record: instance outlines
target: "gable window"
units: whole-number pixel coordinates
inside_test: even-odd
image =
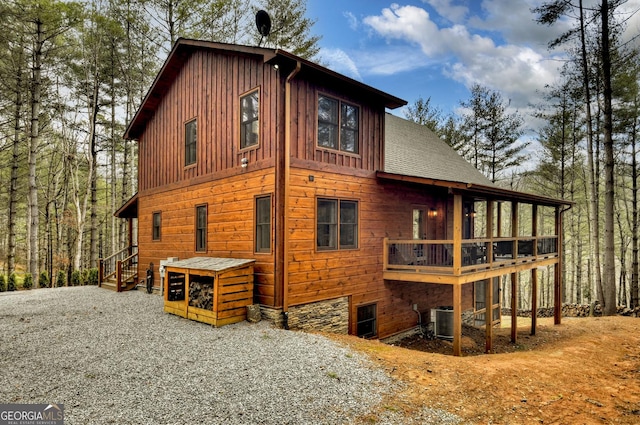
[[[195,228],[196,234],[196,252],[207,252],[207,205],[200,205],[196,207],[196,224]]]
[[[359,153],[359,109],[358,107],[324,95],[318,95],[318,131],[317,142],[319,146],[351,153]]]
[[[197,120],[193,119],[185,124],[185,166],[191,165],[196,163],[197,155]]]
[[[154,212],[152,216],[152,239],[153,241],[157,241],[161,240],[161,213],[159,212]]]
[[[368,304],[370,305],[359,306],[357,309],[357,336],[365,338],[369,338],[377,336],[377,328],[376,321],[377,311],[376,304]]]
[[[256,90],[242,97],[240,102],[241,106],[241,120],[240,143],[241,150],[258,144],[259,130],[259,91]]]
[[[271,252],[271,196],[270,196],[265,196],[256,198],[256,216],[255,223],[256,227],[255,232],[255,252]]]
[[[317,203],[317,249],[322,250],[355,249],[358,245],[358,201],[327,199],[318,198]]]

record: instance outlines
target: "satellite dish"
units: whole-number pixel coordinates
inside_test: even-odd
[[[256,14],[256,26],[258,30],[262,37],[261,38],[260,45],[263,38],[268,36],[270,32],[271,28],[271,20],[267,12],[263,10],[259,10]]]

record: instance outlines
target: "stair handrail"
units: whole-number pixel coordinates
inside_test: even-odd
[[[116,276],[118,271],[117,268],[117,261],[122,261],[122,257],[134,251],[137,247],[136,245],[132,245],[121,249],[115,253],[109,256],[99,260],[99,286],[103,282],[111,277]],[[137,249],[135,254],[131,254],[130,257],[137,254]]]

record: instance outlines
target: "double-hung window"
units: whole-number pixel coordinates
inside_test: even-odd
[[[161,240],[161,212],[154,212],[152,216],[152,239],[153,241],[157,241]]]
[[[271,250],[271,195],[256,198],[256,202],[255,223],[256,227],[255,232],[255,251],[258,252],[269,253]]]
[[[185,124],[185,167],[196,163],[197,157],[197,120],[193,119]]]
[[[196,241],[195,248],[196,252],[207,252],[207,205],[197,205],[196,208],[196,216],[195,237]]]
[[[358,107],[324,95],[318,95],[318,127],[317,142],[318,146],[351,153],[359,154],[359,109]]]
[[[259,136],[259,91],[256,90],[241,97],[240,103],[241,105],[241,113],[240,146],[241,149],[247,148],[258,144]]]
[[[317,228],[316,230],[317,248],[319,250],[357,249],[358,245],[358,201],[317,198]]]

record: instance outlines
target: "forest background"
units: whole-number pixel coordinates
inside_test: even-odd
[[[127,225],[112,214],[137,191],[137,151],[135,142],[122,139],[125,127],[135,113],[174,42],[180,37],[280,48],[311,60],[317,60],[319,36],[313,34],[314,21],[306,17],[306,2],[293,0],[94,0],[83,3],[53,0],[8,0],[0,8],[0,98],[0,228],[7,230],[0,233],[0,289],[58,286],[96,282],[98,260],[126,246]],[[571,303],[600,303],[606,315],[615,313],[616,305],[638,306],[638,122],[640,118],[640,63],[635,40],[620,39],[629,16],[615,12],[625,0],[601,1],[587,8],[581,0],[554,0],[531,11],[540,25],[551,25],[559,19],[571,19],[573,28],[549,45],[564,48],[567,59],[553,86],[547,87],[544,104],[536,105],[536,117],[545,123],[533,139],[523,143],[524,119],[518,112],[512,112],[499,90],[475,85],[455,113],[445,114],[427,98],[421,98],[403,111],[407,118],[429,127],[494,182],[503,187],[564,199],[574,203],[563,215],[563,301]],[[273,22],[270,36],[262,39],[255,26],[254,15],[260,8],[268,11]],[[540,306],[552,305],[552,270],[541,272]],[[527,308],[528,295],[519,293],[517,308]],[[502,306],[509,307],[508,285],[504,285]],[[530,288],[525,280],[523,292]]]

